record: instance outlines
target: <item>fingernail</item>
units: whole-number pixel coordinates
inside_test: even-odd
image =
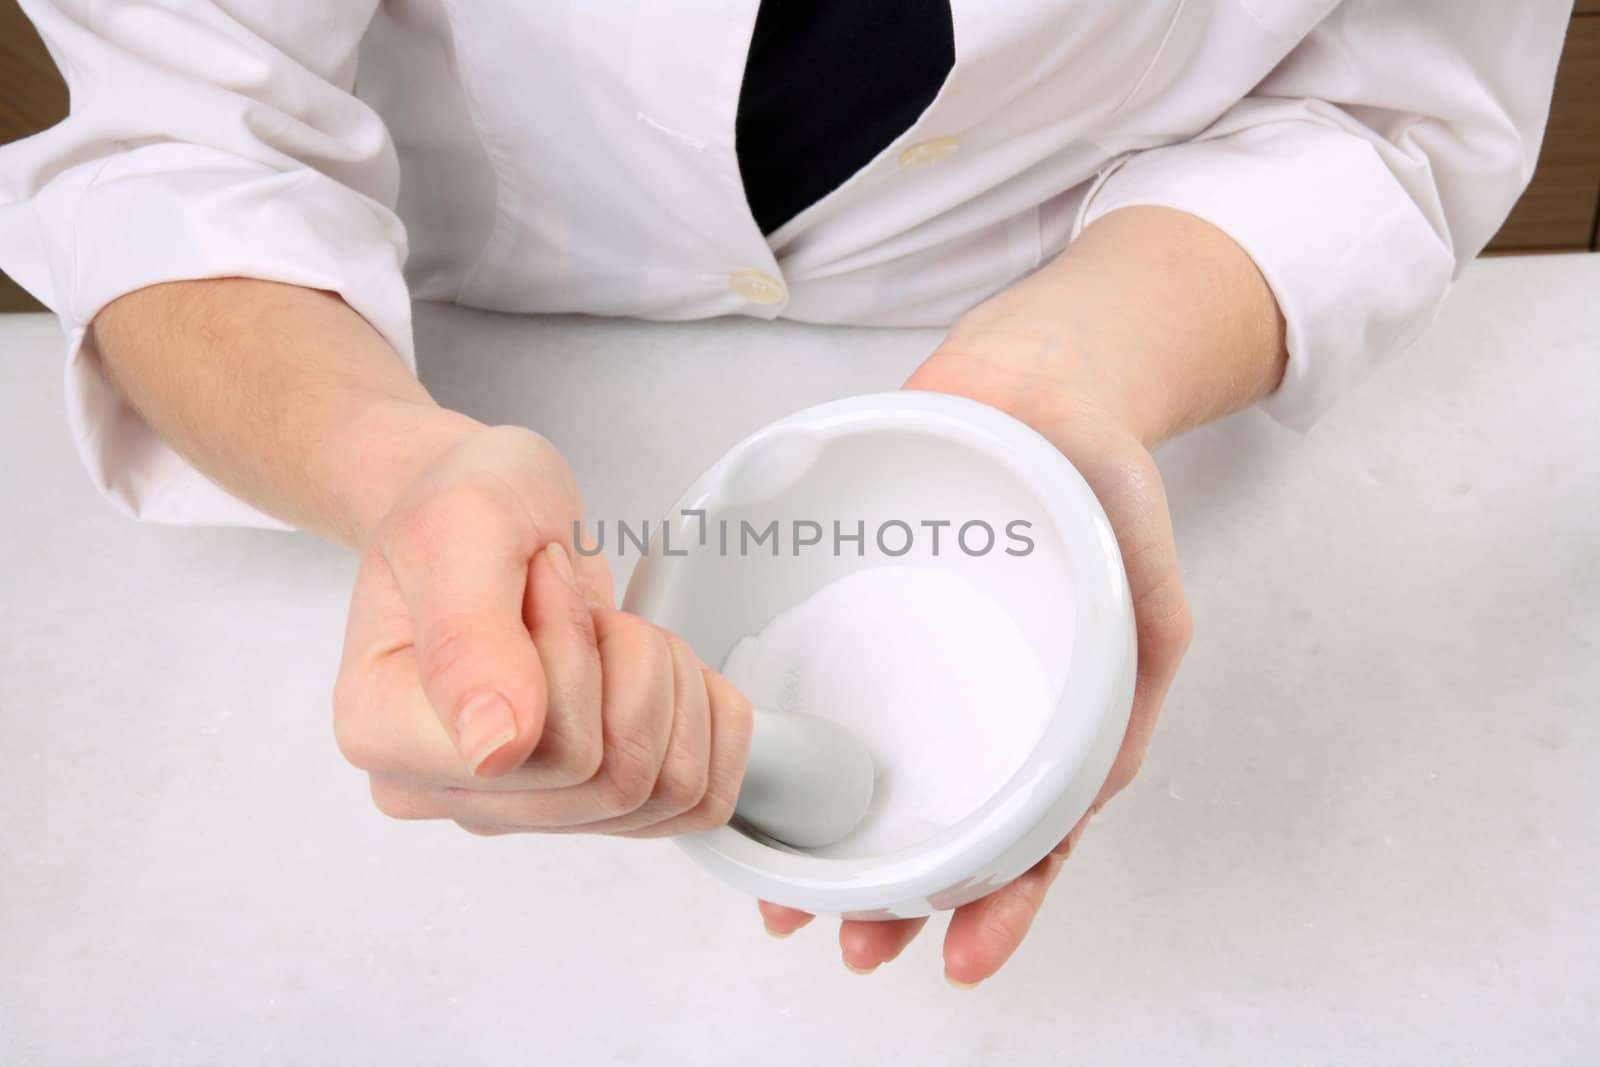
[[[569,556],[561,542],[551,541],[547,547],[546,551],[553,567],[561,578],[570,586],[577,588],[576,576]]]
[[[764,924],[764,928],[767,934],[776,939],[785,939],[793,935],[794,930],[786,931],[780,931]]]
[[[470,773],[476,775],[479,768],[487,759],[516,737],[517,729],[513,712],[507,701],[496,692],[484,692],[470,699],[457,714],[455,720],[458,751],[467,764]]]
[[[852,973],[858,975],[867,975],[871,974],[877,970],[879,965],[875,965],[869,968],[860,968],[852,964],[847,960],[842,961],[846,969]]]
[[[1055,858],[1063,860],[1069,857],[1074,847],[1074,843],[1071,837],[1067,837],[1056,850],[1050,854]]]
[[[961,981],[950,975],[949,972],[945,972],[945,980],[951,987],[961,990],[970,990],[976,988],[979,983],[974,981],[970,983]]]

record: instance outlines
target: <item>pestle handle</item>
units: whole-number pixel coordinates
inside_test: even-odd
[[[811,715],[755,711],[749,760],[736,805],[736,816],[773,839],[798,848],[813,848],[833,844],[851,833],[867,812],[872,798],[875,772],[873,761],[864,744],[842,725]]]

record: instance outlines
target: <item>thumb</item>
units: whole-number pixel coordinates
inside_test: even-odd
[[[499,776],[525,762],[537,744],[544,726],[547,700],[546,681],[538,653],[523,622],[521,610],[527,578],[526,553],[519,546],[495,545],[496,537],[472,537],[472,531],[454,527],[450,536],[423,553],[397,552],[391,562],[401,594],[410,613],[419,680],[425,694],[469,772],[478,777]]]

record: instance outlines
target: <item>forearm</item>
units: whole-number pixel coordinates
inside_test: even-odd
[[[907,386],[947,388],[955,383],[963,392],[1024,416],[1033,406],[1067,399],[1109,412],[1148,445],[1246,406],[1271,392],[1281,379],[1286,361],[1283,320],[1271,291],[1250,258],[1225,234],[1196,217],[1162,208],[1132,208],[1115,211],[1089,226],[1065,252],[1045,267],[968,313]]]
[[[95,341],[110,381],[153,428],[196,468],[244,500],[291,523],[351,545],[360,545],[401,486],[476,424],[438,406],[377,331],[333,294],[251,279],[220,279],[163,284],[134,292],[108,305],[94,320]]]

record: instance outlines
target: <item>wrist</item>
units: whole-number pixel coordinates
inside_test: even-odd
[[[1173,434],[1182,421],[1182,412],[1159,380],[1143,381],[1136,361],[1105,358],[1092,341],[1063,324],[1013,317],[980,307],[957,324],[943,343],[907,381],[906,388],[955,393],[984,402],[1038,428],[1068,418],[1113,423],[1150,448]]]
[[[352,406],[351,413],[325,449],[327,497],[322,513],[322,532],[351,547],[362,548],[375,528],[408,486],[463,440],[486,427],[467,416],[432,403],[386,398],[364,400]]]
[[[929,364],[989,394],[980,398],[1012,411],[1046,405],[1082,406],[1110,415],[1147,446],[1251,404],[1276,389],[1286,366],[1285,322],[1274,295],[1250,257],[1227,234],[1197,217],[1163,208],[1123,208],[1091,223],[1059,257],[964,315]]]

